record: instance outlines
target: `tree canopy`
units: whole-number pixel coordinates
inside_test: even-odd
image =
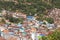
[[[19,11],[24,13],[28,15],[33,15],[33,17],[36,13],[40,18],[37,18],[43,20],[43,18],[39,15],[43,14],[43,16],[47,14],[49,14],[47,13],[51,10],[50,9],[56,8],[60,8],[60,0],[18,0],[14,1],[0,1],[0,11],[3,9],[10,11],[14,11],[19,10]]]

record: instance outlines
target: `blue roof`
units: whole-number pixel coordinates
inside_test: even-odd
[[[43,21],[39,21],[39,24],[43,24]]]
[[[14,35],[14,33],[13,32],[9,32],[10,35]]]
[[[33,18],[33,16],[27,16],[27,18]]]
[[[27,19],[32,20],[35,18],[32,16],[27,16]]]
[[[40,34],[40,36],[45,36],[45,34]]]
[[[50,27],[54,27],[54,24],[49,24],[48,22],[47,26]]]

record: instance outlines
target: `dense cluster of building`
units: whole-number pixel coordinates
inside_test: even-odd
[[[25,19],[22,24],[20,23],[16,24],[14,23],[9,23],[9,21],[7,20],[5,21],[9,24],[0,24],[0,36],[6,39],[7,40],[39,40],[42,36],[46,36],[52,33],[52,31],[53,33],[56,28],[55,24],[51,24],[44,20],[45,21],[38,21],[37,22],[36,17],[32,16],[26,16],[26,14],[16,13],[11,13],[13,17],[19,18],[20,17],[24,18]],[[5,14],[5,11],[4,12]],[[9,13],[10,13],[10,12],[9,11]]]

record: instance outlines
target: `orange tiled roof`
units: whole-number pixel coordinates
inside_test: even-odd
[[[6,29],[2,31],[5,33],[8,33],[10,31]]]

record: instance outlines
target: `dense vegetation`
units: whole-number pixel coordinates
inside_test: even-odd
[[[44,19],[41,15],[40,17],[41,13],[43,16],[48,14],[48,12],[52,9],[56,7],[56,8],[60,8],[60,0],[32,0],[34,1],[30,0],[15,0],[17,1],[12,2],[14,1],[0,1],[0,11],[3,9],[11,11],[16,11],[17,10],[24,13],[28,15],[33,15],[33,17],[36,13],[39,17],[38,20],[43,20]]]
[[[23,23],[23,19],[21,18],[17,18],[13,17],[10,13],[10,15],[6,14],[4,17],[8,20],[13,23]]]
[[[4,1],[0,1],[0,10],[4,9],[12,11],[14,11],[18,10],[25,13],[29,15],[32,14],[33,15],[37,13],[38,14],[43,14],[47,13],[51,8],[52,10],[54,6],[55,7],[60,8],[60,0],[32,0],[34,1],[30,0],[17,0],[16,2]]]
[[[51,19],[49,16],[49,18],[45,18],[45,19],[48,23],[52,23],[50,24],[54,23],[54,21],[52,17]]]
[[[33,15],[37,13],[37,14],[46,13],[48,12],[48,9],[52,9],[53,7],[51,2],[53,2],[51,0],[49,1],[35,0],[31,1],[33,0],[18,0],[15,2],[11,2],[3,1],[1,2],[0,0],[0,9],[12,10],[11,11],[13,10],[14,11],[18,10],[27,14],[28,15],[32,14]],[[16,3],[17,2],[19,3]]]
[[[42,37],[42,40],[60,40],[60,30],[56,30],[55,32],[51,34],[46,37]]]

